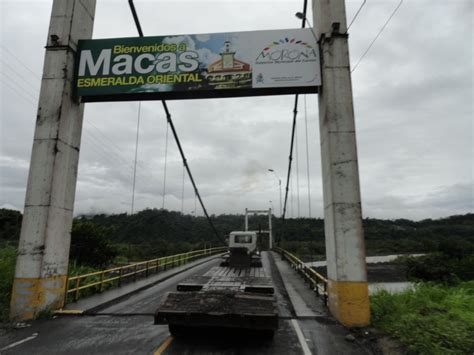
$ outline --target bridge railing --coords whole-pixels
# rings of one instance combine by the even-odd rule
[[[281,248],[277,247],[273,249],[281,254],[282,258],[287,260],[290,264],[310,285],[314,292],[319,296],[323,297],[324,304],[327,305],[328,292],[327,291],[327,279],[322,275],[312,268],[308,266],[297,257],[293,254]]]
[[[216,247],[173,255],[126,265],[80,275],[68,277],[66,284],[65,297],[65,303],[75,302],[81,297],[89,296],[95,293],[99,293],[107,289],[115,287],[119,287],[125,282],[135,281],[139,278],[144,278],[168,269],[185,264],[200,258],[225,252],[228,247]]]

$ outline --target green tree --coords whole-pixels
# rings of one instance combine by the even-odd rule
[[[16,252],[14,247],[7,245],[0,249],[0,321],[6,321],[8,318],[8,313],[12,287],[13,283],[16,257]]]
[[[21,227],[22,217],[21,212],[14,210],[4,209],[0,209],[0,240],[13,241],[18,241]]]
[[[71,243],[70,258],[74,260],[81,265],[88,265],[96,267],[103,266],[109,264],[117,254],[116,249],[111,245],[107,239],[109,234],[112,233],[113,229],[105,227],[99,226],[91,222],[85,221],[73,223]]]
[[[461,258],[474,252],[474,243],[464,240],[459,240],[455,242],[451,240],[446,239],[439,242],[438,250],[443,254],[449,257],[456,258]]]

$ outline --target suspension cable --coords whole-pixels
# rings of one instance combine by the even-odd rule
[[[288,169],[287,176],[287,180],[285,190],[285,195],[283,211],[281,218],[283,222],[285,219],[287,202],[288,198],[288,194],[291,172],[292,160],[295,132],[297,112],[298,100],[298,94],[296,94],[295,97],[293,113],[293,121],[291,138],[290,151]],[[303,13],[304,15],[302,21],[302,28],[305,28],[306,23],[307,1],[308,0],[304,0],[303,9]]]
[[[132,216],[134,212],[135,193],[136,181],[137,160],[138,158],[139,131],[140,127],[141,109],[141,102],[140,100],[138,107],[137,127],[136,134],[136,141],[135,152],[134,163],[132,189],[131,213]]]
[[[304,104],[305,124],[306,148],[306,158],[307,178],[308,199],[308,208],[309,214],[308,212],[308,217],[311,218],[311,198],[310,177],[309,158],[309,154],[308,133],[308,125],[307,114],[307,110],[306,93],[304,96]]]
[[[182,175],[182,183],[181,200],[181,214],[183,214],[184,210],[184,198],[185,180],[185,167],[183,164]]]
[[[370,50],[381,34],[385,29],[396,13],[401,6],[404,0],[400,0],[400,1],[386,21],[377,34],[371,42],[365,51],[356,63],[350,73],[354,72],[364,58]]]
[[[285,219],[288,196],[289,186],[291,174],[292,160],[295,134],[296,120],[297,115],[298,97],[298,93],[297,95],[296,93],[295,98],[293,113],[293,121],[291,137],[289,160],[287,176],[287,181],[285,191],[285,195],[283,213],[281,217],[283,221]]]
[[[293,175],[291,172],[290,176],[289,191],[289,195],[288,200],[289,198],[288,215],[287,213],[288,218],[293,218],[293,211],[294,213],[293,206],[294,208],[293,201],[293,197],[294,199],[293,192]]]
[[[128,0],[129,4],[132,14],[136,27],[140,37],[142,37],[144,36],[142,30],[136,10],[134,5],[133,0]]]
[[[356,13],[350,22],[347,28],[346,33],[347,33],[354,22],[357,18],[362,9],[366,3],[367,0],[363,0],[363,1]]]
[[[296,172],[296,182],[297,202],[297,216],[299,219],[300,215],[300,193],[299,172],[299,159],[298,138],[298,130],[297,123],[296,121],[295,132],[295,150],[296,164],[295,168]]]
[[[136,172],[137,158],[138,150],[139,136],[140,116],[141,106],[141,102],[139,102],[138,110],[137,127],[136,141],[135,152],[134,168],[133,181],[131,210],[131,214],[133,214],[134,210],[135,189],[136,179]],[[129,3],[135,23],[140,37],[143,37],[143,34],[138,18],[133,2],[133,0],[129,0]]]
[[[303,16],[304,14],[302,21],[302,28],[305,28],[306,24],[307,5],[307,0],[304,0],[303,9]]]
[[[163,184],[162,201],[162,209],[166,208],[165,207],[166,186],[167,168],[168,147],[169,127],[168,120],[166,118],[166,127],[165,146],[165,151],[164,170]]]
[[[171,129],[183,161],[183,164],[185,167],[196,194],[198,198],[204,213],[214,233],[217,238],[221,243],[226,244],[222,237],[218,233],[211,219],[210,218],[202,200],[187,162],[173,123],[171,117],[171,115],[166,104],[165,100],[162,100],[163,107],[165,111],[168,124]],[[143,37],[143,34],[136,10],[134,5],[133,0],[129,0],[129,5],[140,37]]]
[[[185,167],[195,192],[198,198],[204,213],[211,227],[217,238],[224,244],[225,244],[224,240],[220,236],[215,227],[211,219],[210,218],[202,200],[196,185],[192,174],[186,159],[184,152],[182,148],[173,123],[165,100],[162,100],[162,102],[168,121],[170,127],[182,158],[184,167]]]
[[[197,215],[197,211],[196,213],[197,207],[196,209],[197,205],[197,196],[198,195],[194,194],[194,213],[193,211],[195,218]]]

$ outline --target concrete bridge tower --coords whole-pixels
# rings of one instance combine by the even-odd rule
[[[79,39],[90,39],[92,35],[96,0],[54,0],[53,4],[47,43],[29,174],[21,232],[12,295],[10,317],[14,320],[30,319],[43,311],[60,308],[63,304],[68,267],[70,241],[76,185],[83,115],[83,104],[79,103],[73,96],[74,59]]]
[[[345,6],[345,0],[313,0],[313,22],[317,36],[320,40],[322,75],[322,85],[319,95],[319,112],[323,183],[325,231],[327,261],[329,305],[332,314],[342,323],[347,326],[367,326],[370,321],[370,313],[366,270],[365,251],[361,205],[352,91]]]

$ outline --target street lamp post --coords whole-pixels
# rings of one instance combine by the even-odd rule
[[[281,180],[277,173],[272,169],[268,169],[268,171],[273,172],[279,183],[279,189],[280,205],[280,217],[282,214],[282,195],[281,184]]]
[[[313,27],[308,19],[305,15],[306,14],[300,13],[302,12],[297,12],[295,15],[297,18],[303,20],[303,19],[308,23],[310,27],[309,28],[312,34],[316,41],[317,42],[319,42],[319,40],[313,29]]]

